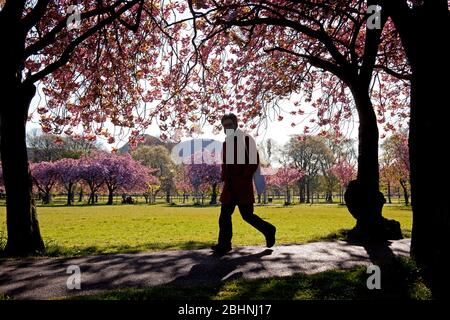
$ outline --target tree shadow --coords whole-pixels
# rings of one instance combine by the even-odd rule
[[[63,259],[46,259],[38,260],[31,258],[18,260],[6,260],[0,261],[0,287],[2,292],[10,296],[26,299],[39,297],[48,290],[52,291],[50,296],[67,296],[93,293],[123,288],[139,288],[152,287],[163,284],[187,282],[190,277],[193,283],[200,279],[206,268],[210,280],[214,281],[226,275],[240,265],[258,260],[263,256],[271,253],[270,249],[254,255],[237,257],[228,261],[228,258],[211,255],[209,250],[200,250],[194,251],[186,250],[181,251],[133,254],[116,254]],[[67,268],[72,265],[80,266],[82,281],[82,290],[68,290],[66,284],[68,277]],[[221,267],[217,268],[217,262],[222,261]],[[189,268],[194,262],[194,267]]]
[[[207,257],[207,259],[193,266],[188,274],[178,277],[168,284],[174,284],[178,285],[183,284],[190,284],[194,283],[198,284],[207,283],[218,283],[225,280],[231,280],[239,278],[244,274],[240,272],[233,273],[241,266],[249,263],[258,262],[263,257],[272,254],[273,250],[267,249],[259,253],[253,254],[245,254],[245,252],[240,252],[238,248],[234,253],[233,256],[237,254],[240,256],[236,257],[220,256],[213,253]],[[261,265],[252,270],[257,272],[264,269]]]
[[[128,254],[110,254],[60,259],[44,259],[0,260],[0,292],[22,299],[58,297],[95,294],[106,291],[130,288],[145,289],[159,287],[163,290],[175,286],[188,293],[188,287],[196,285],[210,285],[206,295],[213,298],[227,282],[245,279],[255,279],[263,277],[281,277],[304,274],[305,278],[299,275],[295,287],[288,281],[268,282],[263,280],[246,285],[235,293],[240,296],[251,297],[256,287],[263,296],[276,296],[276,292],[284,291],[283,296],[292,298],[297,295],[297,287],[308,287],[309,275],[337,269],[346,269],[369,265],[374,263],[386,266],[385,262],[395,256],[389,244],[357,243],[351,244],[341,241],[333,243],[315,243],[300,245],[287,245],[275,247],[274,250],[261,247],[237,247],[229,255],[217,256],[207,249]],[[79,266],[81,273],[81,290],[69,290],[66,283],[68,279],[67,268],[72,265]],[[343,280],[340,273],[331,275],[331,284],[338,289]],[[327,280],[317,282],[324,288],[317,289],[316,296],[327,296]],[[397,245],[395,249],[397,254],[408,255],[407,248],[404,243],[405,247]],[[396,282],[394,275],[390,279],[394,266],[382,270],[391,281]],[[197,245],[188,242],[186,246]]]

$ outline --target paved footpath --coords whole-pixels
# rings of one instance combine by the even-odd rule
[[[44,299],[74,295],[92,294],[107,290],[128,287],[140,288],[166,284],[182,284],[186,285],[212,283],[241,277],[249,279],[291,275],[295,273],[316,273],[334,269],[345,269],[360,265],[369,265],[394,256],[409,256],[410,239],[403,239],[376,246],[350,244],[342,241],[332,242],[319,242],[296,245],[280,245],[269,249],[257,246],[236,247],[230,254],[220,257],[213,254],[209,249],[128,254],[118,254],[91,256],[63,259],[40,259],[0,260],[0,292],[18,299]],[[81,273],[81,289],[67,289],[67,282],[72,273],[68,273],[69,266],[79,266]]]

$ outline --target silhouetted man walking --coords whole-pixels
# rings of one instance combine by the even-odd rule
[[[253,176],[259,165],[259,155],[256,148],[256,144],[253,138],[238,129],[238,122],[237,117],[231,113],[223,116],[221,120],[222,125],[227,136],[223,144],[222,153],[222,179],[224,186],[220,198],[222,205],[219,220],[219,231],[218,244],[211,248],[218,254],[224,254],[231,251],[232,229],[232,215],[237,204],[240,213],[244,220],[261,232],[265,236],[267,247],[272,247],[275,242],[276,227],[254,214]]]

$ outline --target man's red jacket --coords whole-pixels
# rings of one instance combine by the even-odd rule
[[[222,167],[221,178],[224,183],[224,186],[220,198],[221,203],[226,204],[234,203],[237,204],[250,204],[255,202],[253,190],[253,176],[259,165],[259,155],[257,151],[255,143],[252,137],[244,134],[245,140],[245,164],[237,164],[237,137],[234,137],[235,140],[234,145],[234,163],[230,164],[226,163],[227,142],[225,141],[222,148]],[[250,148],[255,148],[252,152],[256,152],[256,163],[250,163],[249,156],[249,152]]]

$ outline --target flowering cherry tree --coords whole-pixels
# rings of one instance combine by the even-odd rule
[[[353,180],[356,174],[356,170],[354,165],[350,163],[347,159],[343,158],[341,158],[331,167],[330,171],[337,179],[339,183],[341,190],[340,196],[342,202],[342,194],[345,189],[348,185],[351,180]]]
[[[207,190],[211,190],[211,199],[210,204],[215,204],[217,201],[217,187],[221,180],[221,168],[220,164],[214,162],[209,160],[215,159],[214,155],[204,150],[203,152],[198,152],[192,155],[191,156],[192,162],[186,165],[185,168],[188,179],[196,194],[201,193],[202,195],[202,201],[203,199],[203,195]]]
[[[34,184],[39,191],[43,193],[43,203],[48,204],[51,200],[51,191],[58,181],[58,171],[54,163],[50,162],[41,162],[37,163],[32,163],[31,167],[31,171],[32,177]]]
[[[94,162],[104,169],[99,171],[102,173],[105,185],[108,191],[108,200],[107,204],[112,205],[114,192],[119,191],[127,192],[132,191],[147,191],[149,183],[151,183],[151,174],[152,170],[136,161],[129,154],[119,155],[104,152],[102,153],[97,153],[93,158]]]
[[[400,132],[398,132],[385,140],[382,145],[384,151],[382,159],[383,159],[383,163],[382,174],[387,183],[397,182],[402,187],[405,203],[405,205],[409,205],[409,195],[408,188],[410,172],[409,151],[407,134]]]
[[[57,173],[57,182],[64,188],[67,193],[67,204],[68,206],[72,205],[73,200],[74,196],[74,187],[77,182],[81,179],[80,170],[80,161],[77,159],[68,158],[64,158],[54,162],[54,166]]]
[[[106,173],[107,175],[107,170],[103,164],[97,161],[94,157],[89,156],[85,156],[80,159],[80,176],[84,181],[88,187],[90,192],[88,204],[94,204],[95,199],[95,195],[100,189],[104,185],[105,179]]]
[[[186,45],[190,42],[182,39],[181,25],[165,28],[166,20],[171,20],[174,14],[185,11],[186,4],[179,2],[166,2],[154,0],[81,0],[76,3],[80,16],[69,10],[75,2],[68,0],[5,0],[0,2],[0,42],[9,49],[0,51],[0,95],[2,99],[0,106],[0,146],[5,185],[8,201],[6,205],[8,238],[5,250],[10,255],[26,254],[44,250],[44,243],[41,236],[31,191],[32,184],[27,158],[25,129],[31,102],[38,86],[47,97],[40,101],[37,109],[44,132],[59,134],[64,132],[78,138],[81,129],[85,138],[94,140],[96,135],[103,135],[109,142],[114,143],[114,133],[120,133],[120,129],[131,130],[131,142],[135,144],[140,129],[147,127],[155,120],[156,113],[172,95],[163,91],[165,83],[179,75],[171,70],[171,59],[180,48],[177,43]],[[116,132],[109,131],[104,124],[108,121],[118,127]],[[158,100],[162,104],[155,107],[152,103]]]
[[[182,193],[183,195],[183,203],[185,203],[187,194],[188,194],[192,193],[193,189],[191,184],[189,178],[188,170],[186,169],[184,165],[181,165],[177,168],[176,173],[174,179],[175,186],[177,190],[178,193]]]
[[[269,175],[267,176],[268,184],[285,190],[286,194],[286,204],[291,204],[291,196],[290,189],[304,174],[304,173],[295,168],[287,166],[283,166],[277,170],[275,174]]]

